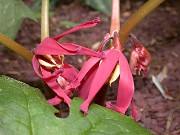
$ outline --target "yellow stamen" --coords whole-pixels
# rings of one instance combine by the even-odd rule
[[[57,65],[51,64],[41,59],[38,60],[40,64],[48,68],[52,68],[56,66]]]
[[[51,61],[53,64],[57,64],[51,55],[44,55],[44,57]]]
[[[115,81],[116,81],[120,74],[120,66],[121,65],[117,64],[112,74],[111,73],[111,78],[109,80],[109,84],[111,87],[111,84]]]
[[[63,64],[64,59],[64,55],[58,55],[59,60],[63,61],[62,62]]]

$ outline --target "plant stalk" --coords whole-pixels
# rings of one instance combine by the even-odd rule
[[[111,19],[110,34],[112,35],[114,31],[115,31],[119,32],[120,28],[120,0],[112,0],[112,8]]]
[[[49,37],[49,0],[42,0],[42,4],[41,15],[41,42],[44,38]]]
[[[8,48],[21,56],[27,61],[31,63],[32,61],[33,53],[27,49],[23,47],[23,46],[18,43],[14,41],[8,37],[1,33],[0,34],[0,43],[1,43]]]
[[[156,8],[164,1],[166,0],[148,0],[144,5],[139,8],[141,9],[139,9],[126,21],[124,25],[122,25],[120,32],[120,36],[119,34],[121,45],[124,46],[124,44],[128,37],[130,33],[144,18],[152,11]]]

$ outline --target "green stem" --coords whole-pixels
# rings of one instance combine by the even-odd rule
[[[14,41],[8,37],[1,33],[0,34],[0,43],[1,43],[8,48],[21,56],[26,60],[31,63],[33,55],[33,53],[25,48],[21,45]]]
[[[41,42],[44,38],[49,37],[49,0],[42,0],[42,4],[41,15]]]
[[[135,12],[126,22],[121,28],[120,33],[120,39],[122,46],[123,46],[128,37],[130,33],[144,18],[152,11],[156,8],[164,1],[166,0],[148,0],[144,5],[140,7],[140,9]]]

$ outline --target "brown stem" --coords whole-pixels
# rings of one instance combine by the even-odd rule
[[[122,46],[123,46],[128,37],[130,33],[144,18],[152,11],[156,8],[164,1],[166,0],[149,0],[135,12],[125,23],[121,28],[120,33],[120,39]]]
[[[0,43],[1,43],[8,48],[21,56],[27,61],[31,63],[33,55],[33,53],[25,48],[21,45],[14,41],[8,37],[1,33],[0,34]]]

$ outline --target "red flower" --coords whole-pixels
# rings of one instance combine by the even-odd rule
[[[83,82],[80,86],[80,92],[79,96],[84,99],[85,99],[85,102],[81,104],[81,109],[84,113],[86,115],[88,111],[88,108],[91,102],[95,96],[101,88],[108,80],[111,76],[118,63],[120,66],[119,70],[120,70],[119,86],[118,91],[118,95],[116,105],[113,105],[109,102],[106,103],[106,106],[111,109],[115,110],[123,114],[125,113],[130,104],[131,103],[134,92],[134,84],[132,74],[130,70],[129,65],[125,57],[121,51],[121,47],[117,32],[114,33],[113,42],[114,48],[109,50],[103,51],[106,56],[106,58],[91,57],[88,61],[85,62],[81,70],[80,71],[78,76],[79,82]],[[109,41],[107,40],[113,37],[109,36],[106,36],[105,41]],[[102,46],[103,45],[107,42],[103,42]],[[83,80],[84,76],[86,78]]]
[[[43,79],[52,90],[56,93],[55,97],[49,100],[49,103],[53,105],[59,104],[62,100],[70,106],[71,96],[71,91],[79,87],[80,91],[78,96],[85,100],[81,105],[81,111],[83,111],[85,116],[88,112],[88,108],[91,102],[95,96],[101,88],[105,83],[109,82],[110,84],[119,77],[119,83],[117,99],[115,106],[109,102],[106,103],[106,107],[114,110],[120,113],[124,114],[127,110],[130,104],[132,103],[133,109],[133,118],[137,119],[136,118],[136,110],[133,104],[134,83],[131,71],[138,73],[142,71],[145,73],[149,64],[151,57],[147,50],[141,45],[137,41],[132,35],[129,36],[133,43],[136,49],[131,53],[130,68],[127,60],[123,54],[119,39],[117,31],[116,33],[115,31],[113,37],[107,34],[101,44],[99,48],[96,52],[92,50],[76,44],[72,43],[65,43],[61,44],[57,41],[61,38],[66,35],[84,28],[92,27],[100,22],[99,18],[82,24],[76,27],[53,38],[47,38],[42,41],[39,46],[38,45],[34,52],[33,63],[34,70],[39,77]],[[64,55],[84,55],[91,56],[84,64],[80,71],[76,69],[71,65],[65,62],[64,61]],[[113,39],[113,48],[103,51],[102,50],[104,46],[110,39]]]
[[[46,82],[49,87],[58,95],[52,99],[48,101],[53,105],[60,103],[63,99],[69,106],[70,104],[71,99],[70,101],[69,95],[72,89],[76,88],[81,84],[74,81],[77,79],[78,73],[79,71],[72,66],[67,63],[63,61],[64,55],[85,55],[99,57],[103,58],[102,57],[104,56],[102,52],[100,53],[76,44],[72,43],[65,43],[61,44],[57,42],[59,39],[66,35],[84,28],[87,28],[95,26],[96,24],[100,22],[99,18],[93,20],[86,23],[84,23],[76,27],[57,36],[53,38],[45,38],[36,48],[34,52],[33,62],[32,62],[35,73]]]

